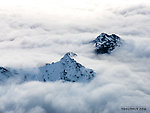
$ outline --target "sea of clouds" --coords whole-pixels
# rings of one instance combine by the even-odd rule
[[[33,71],[32,68],[38,67],[43,65],[46,63],[56,62],[60,60],[66,52],[71,51],[77,53],[76,60],[86,67],[93,69],[96,73],[96,77],[91,82],[86,84],[80,83],[71,83],[67,82],[63,83],[58,81],[54,82],[48,82],[44,83],[40,82],[29,82],[18,84],[12,81],[0,86],[0,113],[128,113],[146,113],[150,112],[150,31],[150,4],[149,0],[104,0],[75,0],[77,1],[67,0],[62,1],[58,0],[21,0],[23,1],[16,0],[8,1],[10,0],[3,1],[1,0],[0,9],[0,66]],[[122,46],[111,54],[97,55],[95,54],[93,45],[87,43],[96,38],[101,32],[105,32],[109,34],[114,33],[121,37],[124,41]],[[120,109],[124,107],[143,107],[147,109],[146,111],[133,111],[135,110],[125,111]]]

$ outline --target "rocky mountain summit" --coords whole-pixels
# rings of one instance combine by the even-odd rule
[[[94,43],[95,47],[95,52],[98,54],[105,54],[105,53],[109,54],[116,48],[121,46],[122,42],[121,38],[118,36],[114,34],[110,35],[109,35],[105,33],[101,33],[96,39],[91,42]]]

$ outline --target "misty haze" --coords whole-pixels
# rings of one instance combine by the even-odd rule
[[[149,113],[150,111],[150,28],[150,0],[65,0],[0,0],[0,85],[0,113]]]

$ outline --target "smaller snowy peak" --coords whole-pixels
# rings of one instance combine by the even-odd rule
[[[122,41],[120,37],[114,34],[110,35],[109,35],[105,33],[101,33],[96,39],[91,42],[95,44],[95,50],[97,54],[103,54],[107,53],[110,54],[116,47],[120,47],[122,43]]]

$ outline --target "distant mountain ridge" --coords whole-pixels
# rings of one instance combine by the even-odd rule
[[[95,72],[91,69],[86,68],[79,63],[74,60],[73,57],[77,56],[76,54],[72,52],[69,52],[65,54],[63,58],[61,58],[61,60],[55,63],[49,64],[47,64],[43,66],[38,68],[39,70],[39,72],[37,74],[33,73],[26,73],[15,70],[16,74],[13,72],[6,69],[2,67],[0,69],[0,80],[4,81],[8,79],[10,77],[16,77],[20,76],[22,82],[27,81],[40,81],[44,82],[51,81],[55,81],[59,80],[73,82],[86,82],[90,81],[94,78],[95,74]]]

